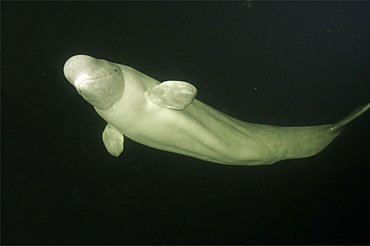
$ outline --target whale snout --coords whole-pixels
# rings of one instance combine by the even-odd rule
[[[96,63],[97,63],[97,59],[94,58],[90,56],[84,55],[76,55],[71,57],[66,61],[66,62],[63,69],[64,74],[66,78],[72,85],[76,86],[75,82],[79,80],[79,81],[90,78],[89,74],[92,75],[94,68],[97,69],[98,67]]]
[[[94,106],[100,109],[106,109],[110,107],[119,100],[124,88],[124,79],[121,71],[117,65],[104,60],[95,58],[87,55],[75,55],[68,59],[64,64],[63,71],[66,78],[76,89],[79,94],[87,101]]]

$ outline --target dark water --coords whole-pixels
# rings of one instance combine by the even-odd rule
[[[161,81],[172,79],[188,81],[198,88],[198,99],[237,118],[251,122],[289,126],[322,124],[335,122],[370,99],[369,43],[370,27],[369,2],[252,2],[249,6],[247,2],[51,2],[47,3],[3,2],[1,7],[2,171],[1,244],[275,244],[318,244],[369,244],[369,199],[370,193],[369,112],[350,124],[344,133],[319,155],[306,159],[286,161],[271,166],[251,167],[238,167],[218,165],[145,147],[127,139],[124,152],[120,158],[109,157],[100,138],[106,124],[63,77],[62,66],[71,55],[86,54],[131,66]]]

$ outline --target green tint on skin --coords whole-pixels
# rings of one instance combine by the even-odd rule
[[[162,83],[130,67],[83,55],[76,55],[67,60],[64,66],[64,74],[68,81],[75,86],[80,95],[94,107],[96,111],[107,123],[102,137],[105,147],[112,156],[119,156],[124,148],[124,136],[149,147],[181,154],[211,162],[230,165],[263,165],[272,164],[285,159],[305,158],[317,154],[327,146],[335,137],[339,135],[345,125],[369,109],[370,103],[359,107],[343,119],[336,123],[316,126],[290,127],[284,127],[250,123],[237,120],[195,99],[197,92],[196,88],[189,83],[181,81],[167,81]]]
[[[108,109],[121,97],[124,87],[124,79],[121,70],[113,63],[103,60],[97,59],[84,55],[77,55],[79,56],[74,56],[67,60],[64,66],[64,73],[67,80],[71,82],[71,84],[75,86],[79,94],[89,103],[100,109]]]

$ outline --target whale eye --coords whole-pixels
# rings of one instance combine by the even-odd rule
[[[112,64],[111,65],[112,67],[114,72],[119,73],[120,70],[119,69],[116,65]]]

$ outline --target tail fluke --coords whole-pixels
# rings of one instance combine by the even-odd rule
[[[370,103],[363,105],[359,107],[353,111],[348,115],[344,118],[338,122],[330,126],[330,130],[333,131],[337,130],[343,127],[350,122],[362,114],[370,108]]]
[[[292,136],[285,139],[291,139],[291,141],[287,141],[290,146],[290,150],[287,157],[284,159],[292,159],[303,158],[307,157],[312,156],[318,153],[328,146],[334,139],[342,133],[346,125],[353,120],[362,114],[370,108],[370,103],[359,107],[353,111],[348,115],[341,120],[336,123],[316,126],[300,127],[291,127],[287,128],[287,132]]]

